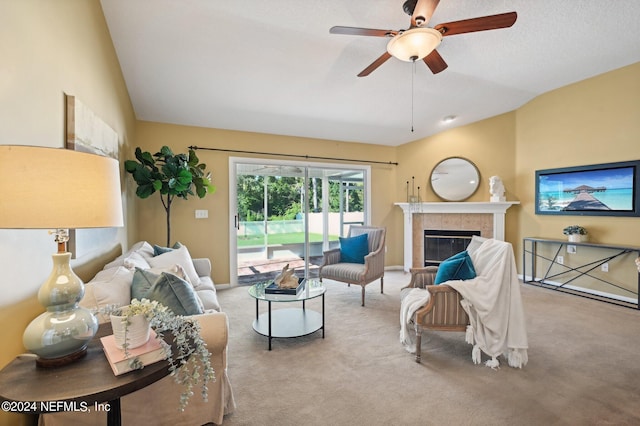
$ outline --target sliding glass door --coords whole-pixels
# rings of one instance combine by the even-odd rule
[[[286,265],[296,270],[297,277],[317,277],[323,251],[338,246],[338,237],[346,234],[350,224],[363,224],[368,222],[369,200],[368,188],[369,166],[354,166],[344,167],[339,165],[280,161],[257,160],[244,158],[230,158],[230,200],[232,224],[230,251],[232,259],[230,275],[232,284],[248,284],[271,280]]]

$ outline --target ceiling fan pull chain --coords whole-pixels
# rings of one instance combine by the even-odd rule
[[[413,134],[414,130],[414,77],[416,68],[415,65],[415,60],[414,58],[412,65],[411,86],[411,131]]]

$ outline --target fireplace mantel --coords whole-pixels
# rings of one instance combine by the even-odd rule
[[[395,205],[400,207],[403,211],[404,215],[404,270],[408,272],[413,265],[413,215],[418,214],[493,214],[493,238],[500,240],[504,240],[505,234],[505,217],[507,209],[516,204],[520,204],[520,201],[506,201],[504,202],[433,202],[411,203],[395,203]]]

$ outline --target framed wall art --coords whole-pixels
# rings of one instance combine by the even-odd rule
[[[119,159],[119,140],[117,132],[108,125],[91,110],[74,96],[65,94],[65,120],[66,148],[69,149],[101,155]],[[99,228],[97,229],[70,229],[68,247],[73,259],[81,257],[95,250],[112,245],[117,241],[117,228]],[[68,189],[72,191],[73,187]]]
[[[565,215],[636,216],[640,216],[640,201],[639,197],[640,183],[640,160],[632,161],[592,165],[552,169],[540,170],[535,172],[536,201],[536,214]]]

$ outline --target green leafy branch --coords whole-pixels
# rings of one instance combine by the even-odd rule
[[[125,160],[125,171],[132,175],[137,184],[136,195],[144,200],[156,192],[160,193],[161,201],[166,213],[167,231],[167,245],[170,245],[170,215],[172,202],[176,196],[186,200],[190,196],[197,196],[202,199],[209,193],[215,192],[215,187],[211,182],[211,173],[206,171],[206,164],[199,164],[199,159],[194,150],[190,149],[187,154],[174,154],[169,147],[163,146],[159,152],[152,154],[137,147],[135,151],[135,160]]]

